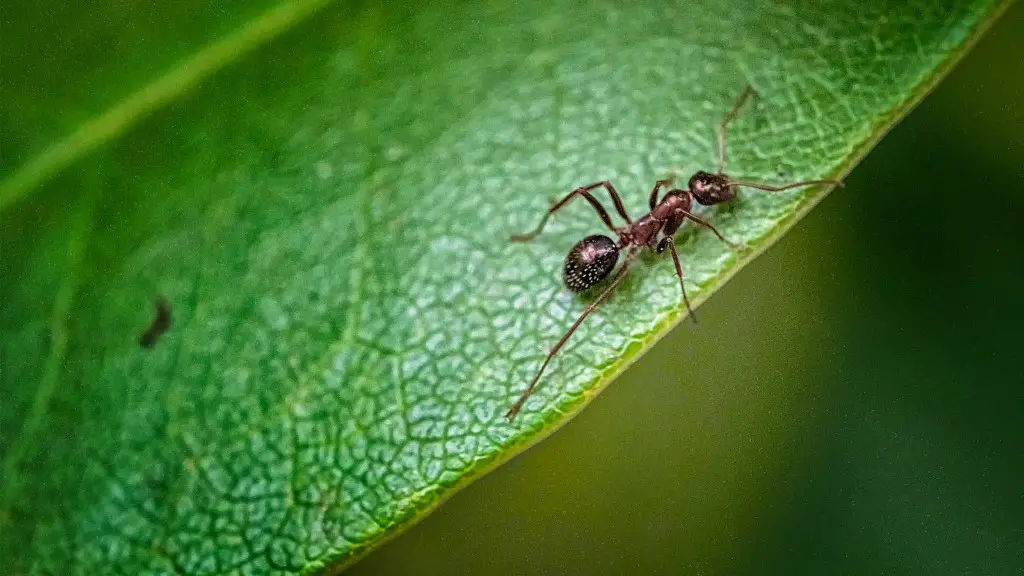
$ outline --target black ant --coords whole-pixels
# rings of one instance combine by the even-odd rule
[[[604,235],[586,236],[570,250],[564,263],[564,281],[567,288],[576,293],[586,291],[606,278],[615,267],[621,251],[628,250],[623,263],[608,285],[590,304],[551,350],[527,388],[506,413],[506,418],[513,419],[533,392],[547,365],[581,324],[611,293],[623,279],[643,247],[661,254],[667,249],[671,253],[688,313],[696,321],[685,290],[681,266],[673,237],[684,221],[689,220],[712,231],[719,239],[734,248],[740,247],[729,241],[709,222],[690,211],[694,201],[706,207],[731,201],[735,196],[737,187],[743,186],[773,192],[811,185],[824,184],[842,186],[842,182],[835,180],[808,180],[777,186],[751,181],[733,179],[724,173],[726,153],[726,126],[737,117],[744,104],[755,91],[748,85],[743,90],[717,129],[717,172],[698,171],[688,180],[687,190],[671,188],[658,200],[661,189],[672,185],[672,179],[657,180],[649,196],[650,212],[634,222],[630,219],[617,191],[608,180],[577,188],[552,206],[532,232],[512,236],[512,242],[526,242],[540,234],[551,215],[566,205],[575,197],[582,196],[592,206],[606,226],[619,237],[618,242]],[[626,226],[614,227],[607,211],[590,191],[603,187],[607,190],[618,213],[626,222]]]

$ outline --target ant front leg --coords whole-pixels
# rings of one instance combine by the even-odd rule
[[[734,250],[739,250],[744,248],[744,246],[740,244],[732,242],[725,238],[710,222],[691,212],[680,209],[678,210],[683,213],[685,217],[697,224],[711,230],[718,238],[720,240]]]
[[[576,196],[583,196],[594,209],[607,227],[612,231],[617,233],[618,231],[612,222],[608,213],[601,203],[589,192],[600,187],[607,188],[617,211],[627,224],[632,224],[619,195],[612,184],[608,180],[575,189],[565,197],[551,207],[534,230],[528,233],[512,235],[511,240],[515,242],[526,242],[531,240],[542,232],[548,220],[553,214],[566,205]]]
[[[650,194],[649,201],[649,205],[651,212],[655,209],[658,203],[658,199],[659,193],[662,187],[671,185],[674,179],[670,178],[656,181],[655,185]]]
[[[661,239],[657,246],[656,251],[659,254],[665,251],[666,247],[670,250],[673,260],[677,276],[680,282],[683,299],[688,312],[694,324],[698,323],[697,318],[690,304],[686,291],[681,266],[680,260],[677,253],[673,237],[668,235]]]

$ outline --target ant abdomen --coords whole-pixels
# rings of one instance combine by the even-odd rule
[[[566,258],[564,268],[564,279],[566,287],[573,292],[582,292],[594,286],[607,277],[615,266],[619,255],[620,249],[617,243],[607,236],[601,235],[590,235],[580,241],[571,249]]]

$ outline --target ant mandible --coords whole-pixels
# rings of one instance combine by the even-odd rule
[[[512,236],[512,242],[526,242],[539,235],[550,217],[577,196],[582,196],[594,209],[605,225],[620,238],[616,242],[604,235],[586,236],[569,251],[564,264],[564,281],[567,288],[574,293],[583,292],[605,279],[615,267],[621,251],[627,251],[623,264],[607,286],[590,304],[551,350],[527,388],[504,416],[510,420],[516,416],[532,393],[548,364],[582,323],[611,293],[622,280],[642,249],[651,249],[661,255],[666,249],[670,251],[682,292],[683,301],[691,318],[696,322],[685,288],[680,261],[673,237],[683,223],[689,220],[712,231],[720,240],[734,248],[739,246],[728,241],[712,224],[691,211],[693,201],[705,206],[727,203],[735,197],[735,188],[743,186],[773,192],[816,184],[843,185],[839,180],[808,180],[777,186],[751,181],[733,179],[724,173],[726,154],[726,133],[728,124],[737,117],[744,104],[755,92],[748,84],[738,96],[732,108],[719,125],[717,131],[717,172],[698,171],[689,179],[687,190],[671,188],[658,200],[661,189],[672,185],[672,179],[657,180],[649,196],[650,212],[634,222],[630,219],[617,191],[608,180],[577,188],[552,206],[532,232]],[[626,221],[626,226],[614,227],[607,211],[591,192],[599,188],[606,188],[618,214]]]

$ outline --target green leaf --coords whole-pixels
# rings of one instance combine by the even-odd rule
[[[241,3],[218,11],[151,14],[110,18],[92,13],[14,14],[3,49],[3,78],[0,297],[0,461],[0,556],[13,573],[269,573],[341,568],[427,513],[454,491],[560,426],[685,315],[670,258],[646,258],[555,359],[521,416],[512,425],[501,417],[587,302],[561,287],[561,259],[575,240],[602,227],[585,202],[571,204],[532,244],[509,244],[508,235],[532,228],[551,200],[584,183],[612,179],[634,217],[642,214],[654,179],[714,167],[714,129],[746,82],[760,95],[730,128],[729,173],[769,181],[841,176],[934,84],[1006,4],[995,0],[951,3],[876,1],[787,6],[772,2],[722,2],[715,10],[673,3],[556,2],[330,5],[323,2]],[[706,232],[686,228],[677,237],[690,293],[700,302],[820,200],[824,189],[772,194],[746,189],[732,208],[704,212],[726,236],[753,248],[737,254]],[[157,295],[171,303],[172,325],[151,350],[138,347]]]

